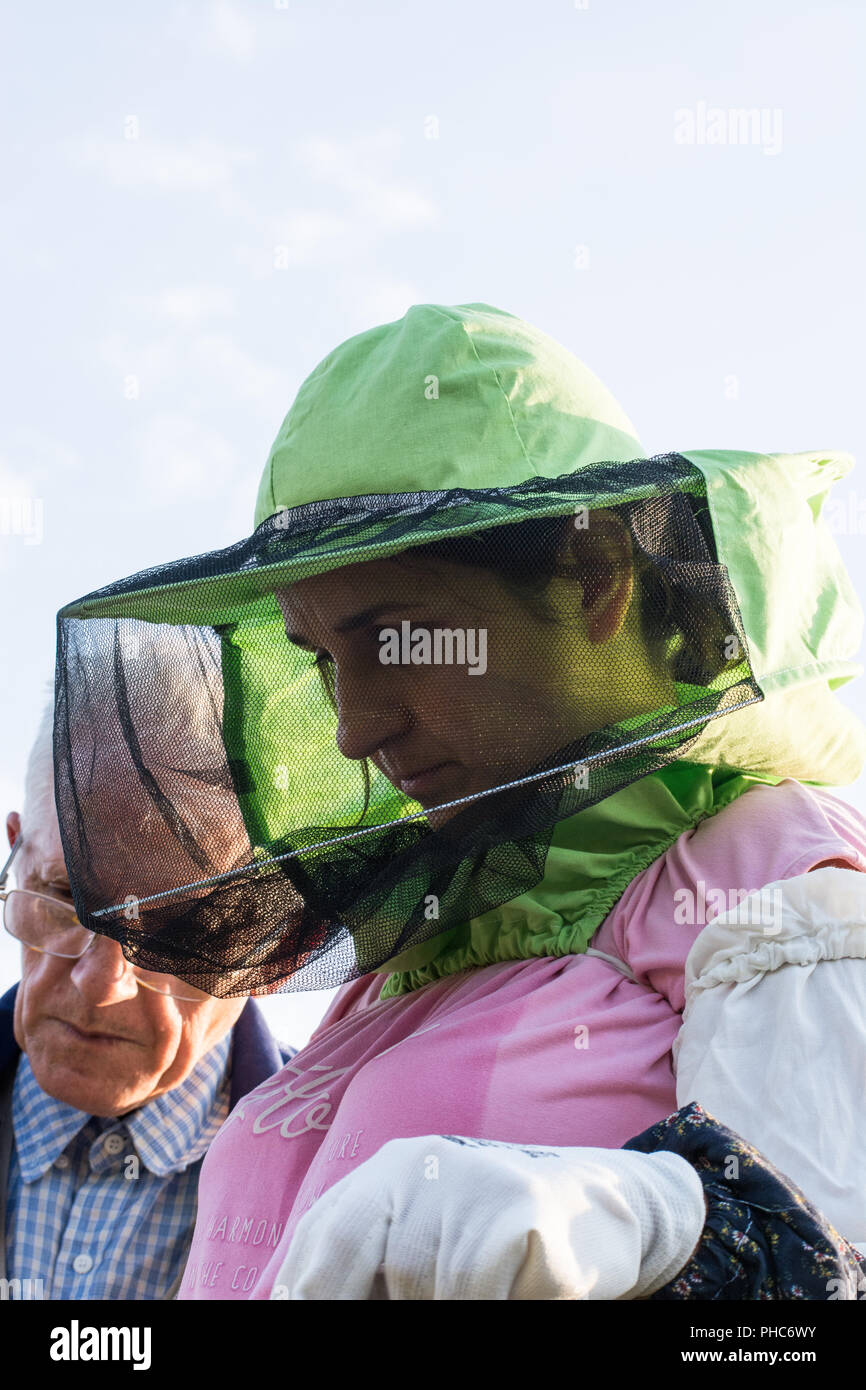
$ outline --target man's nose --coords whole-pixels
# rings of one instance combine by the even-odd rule
[[[70,977],[77,990],[90,1006],[101,1006],[117,1003],[132,997],[138,992],[138,984],[131,967],[124,957],[119,944],[110,938],[97,935],[90,943],[82,956],[74,963]]]
[[[409,706],[402,702],[397,674],[393,667],[384,667],[373,679],[361,680],[356,675],[347,673],[341,679],[338,667],[335,685],[335,692],[338,720],[336,742],[340,752],[346,757],[355,760],[368,758],[392,739],[408,731],[414,723],[414,716]]]

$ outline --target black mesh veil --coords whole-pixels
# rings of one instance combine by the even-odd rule
[[[340,498],[278,512],[236,546],[141,572],[66,606],[58,616],[54,750],[57,811],[77,914],[84,925],[114,938],[142,968],[173,974],[217,996],[332,987],[370,971],[453,925],[518,896],[540,880],[556,824],[687,753],[709,722],[763,697],[753,675],[736,595],[717,556],[702,474],[680,455],[662,455],[499,488]]]

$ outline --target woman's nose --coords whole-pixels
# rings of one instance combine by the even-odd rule
[[[70,973],[70,977],[78,992],[93,1006],[112,1004],[133,997],[138,991],[138,984],[131,967],[124,957],[119,944],[110,938],[96,935],[82,955],[76,960]]]
[[[335,683],[335,694],[338,720],[336,740],[339,751],[346,757],[355,760],[372,757],[375,752],[393,738],[406,732],[415,723],[412,711],[401,699],[393,668],[384,668],[382,673],[376,673],[376,680],[361,681],[352,672],[341,675],[338,666]]]

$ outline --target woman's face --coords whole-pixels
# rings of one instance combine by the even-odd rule
[[[558,610],[558,621],[547,621],[509,591],[495,572],[409,551],[397,558],[352,565],[301,581],[277,593],[290,640],[333,662],[340,751],[349,759],[369,759],[391,783],[427,809],[512,781],[572,740],[636,710],[613,695],[627,666],[634,690],[634,647],[624,622],[632,594],[631,569],[586,600],[576,580],[554,581],[548,594]],[[641,684],[654,709],[658,703],[658,679]],[[430,814],[430,824],[441,824],[461,807]]]

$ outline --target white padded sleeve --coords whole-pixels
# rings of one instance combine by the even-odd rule
[[[866,1247],[866,874],[837,867],[827,867],[767,885],[713,919],[698,935],[686,961],[684,1022],[673,1048],[679,1108],[695,1100],[757,1149],[793,1181],[848,1241]]]

